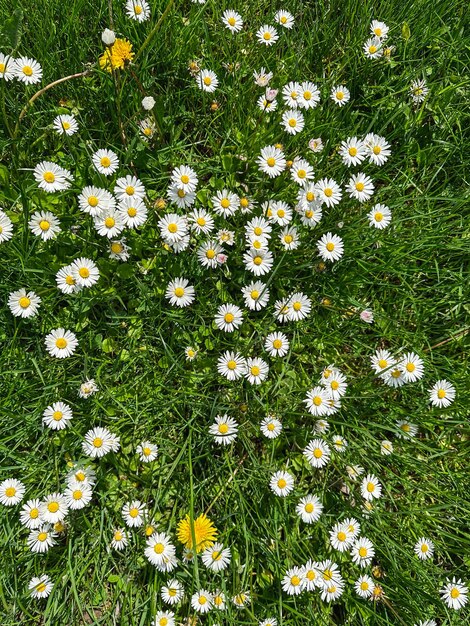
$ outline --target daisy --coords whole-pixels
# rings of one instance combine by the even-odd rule
[[[127,532],[125,529],[116,529],[113,534],[113,538],[110,545],[114,549],[119,551],[124,549],[128,545],[128,541]]]
[[[454,401],[456,393],[455,387],[448,381],[443,379],[436,382],[433,387],[428,390],[429,398],[432,405],[437,407],[444,408],[448,407]]]
[[[194,192],[186,192],[182,189],[174,185],[171,185],[168,190],[167,195],[171,203],[175,204],[180,208],[186,208],[190,207],[194,204],[196,196]]]
[[[226,602],[225,595],[221,590],[217,589],[212,595],[213,604],[213,608],[217,609],[218,610],[225,610],[226,606]]]
[[[174,612],[168,611],[158,611],[155,616],[153,626],[175,626],[175,616]]]
[[[125,227],[122,215],[118,210],[111,206],[94,217],[94,227],[100,236],[104,236],[110,239],[119,235]]]
[[[208,268],[216,268],[219,264],[219,255],[223,253],[223,249],[217,241],[211,239],[206,242],[200,246],[197,250],[197,256],[200,263],[203,267]]]
[[[171,176],[171,181],[174,186],[187,192],[194,192],[197,186],[198,182],[198,178],[196,173],[190,166],[183,165],[173,169]]]
[[[0,53],[0,79],[4,79],[5,81],[9,81],[15,78],[16,60],[9,56],[2,53]]]
[[[311,310],[311,302],[310,298],[301,292],[297,292],[290,296],[287,302],[288,310],[287,317],[289,321],[298,321],[306,318],[309,314]]]
[[[114,189],[114,193],[118,201],[121,202],[127,198],[132,198],[135,200],[143,200],[146,192],[143,184],[137,177],[130,175],[125,176],[117,179]]]
[[[412,99],[415,104],[418,104],[424,101],[429,91],[425,80],[419,79],[411,83],[410,91]]]
[[[290,82],[283,87],[282,94],[283,100],[286,105],[292,109],[296,109],[298,105],[298,101],[301,91],[301,85],[296,82]]]
[[[47,598],[50,594],[54,586],[52,582],[47,574],[44,574],[39,577],[33,577],[28,584],[28,588],[33,598]]]
[[[389,208],[385,205],[381,203],[374,205],[368,214],[369,224],[374,227],[378,229],[384,229],[390,224],[391,220],[391,212]]]
[[[279,37],[277,33],[276,29],[268,25],[264,25],[255,33],[259,43],[269,46],[273,45],[278,39]]]
[[[35,84],[41,81],[42,75],[42,66],[35,60],[28,57],[22,57],[15,59],[13,69],[16,79],[28,85],[31,84]]]
[[[66,516],[68,512],[68,508],[65,497],[60,493],[56,492],[45,497],[40,506],[40,516],[43,521],[50,524],[54,524],[59,521],[62,521]]]
[[[251,272],[256,276],[265,275],[271,271],[273,264],[273,258],[272,253],[268,250],[263,250],[251,249],[249,252],[245,253],[243,258],[244,260],[246,269]]]
[[[294,227],[285,227],[278,237],[285,250],[294,250],[298,248],[300,244],[300,241],[297,229]]]
[[[372,37],[367,39],[363,47],[364,54],[367,58],[371,59],[380,58],[383,54],[382,49],[382,45],[381,40],[377,37]]]
[[[200,89],[209,93],[213,93],[215,91],[219,84],[218,78],[214,72],[208,69],[205,69],[200,71],[196,78],[196,83]]]
[[[12,313],[16,317],[29,318],[34,316],[37,314],[41,300],[41,299],[34,291],[26,292],[26,289],[23,288],[9,294],[8,305]]]
[[[247,214],[252,212],[254,208],[254,204],[253,202],[249,197],[245,196],[240,196],[239,201],[240,212],[244,214]]]
[[[374,585],[374,581],[370,576],[366,575],[362,575],[354,584],[355,591],[360,597],[365,598],[369,598],[372,596]]]
[[[131,527],[139,527],[143,525],[144,521],[144,516],[146,513],[146,505],[142,503],[138,500],[133,500],[135,501],[128,502],[123,505],[121,513],[127,526]]]
[[[43,523],[41,519],[40,512],[40,499],[34,499],[32,500],[28,500],[22,507],[20,514],[20,523],[24,526],[29,529],[36,529]]]
[[[263,111],[267,113],[275,111],[277,108],[277,100],[273,99],[269,100],[266,95],[264,96],[260,96],[257,101],[257,104],[259,108]]]
[[[304,123],[304,118],[301,112],[294,109],[290,109],[283,113],[282,118],[282,124],[284,128],[289,134],[293,135],[297,134],[303,130],[305,122]]]
[[[363,467],[356,465],[352,465],[354,466],[346,466],[346,471],[348,475],[351,480],[356,481],[358,477],[364,473],[364,468],[361,468]]]
[[[84,441],[82,442],[82,446],[84,453],[92,458],[99,458],[112,451],[115,446],[116,437],[106,428],[97,427],[88,431],[85,435]]]
[[[68,485],[77,483],[84,484],[88,484],[92,487],[96,482],[96,474],[91,466],[86,466],[82,464],[75,464],[71,471],[68,473],[66,481]]]
[[[71,356],[75,351],[78,345],[78,341],[75,334],[68,330],[62,328],[58,328],[51,331],[45,338],[45,346],[50,355],[59,358],[65,358]]]
[[[270,356],[275,357],[282,357],[286,355],[289,349],[289,340],[284,334],[279,332],[275,332],[268,335],[265,340],[265,348],[268,352]]]
[[[162,600],[166,603],[172,605],[179,603],[182,599],[184,595],[184,590],[182,584],[176,579],[171,579],[161,588],[161,592]]]
[[[58,115],[53,121],[53,126],[56,131],[59,135],[65,134],[66,135],[71,136],[77,132],[78,128],[78,124],[75,117],[72,115]]]
[[[267,377],[269,372],[269,366],[263,359],[255,357],[256,358],[246,358],[246,369],[245,376],[251,384],[258,385],[262,383]]]
[[[226,569],[230,563],[231,557],[231,552],[229,548],[224,548],[223,544],[219,543],[214,543],[211,547],[206,549],[202,554],[202,560],[205,566],[210,570],[216,572]]]
[[[434,549],[434,543],[430,540],[423,537],[417,541],[414,547],[414,551],[420,560],[426,560],[433,557]]]
[[[350,99],[350,93],[348,89],[343,85],[338,85],[332,88],[330,96],[334,103],[341,107],[345,105]]]
[[[209,427],[209,433],[213,436],[216,443],[224,445],[227,445],[231,443],[236,439],[238,431],[238,424],[234,419],[225,414],[225,415],[215,417],[215,423]]]
[[[407,383],[411,382],[415,382],[423,377],[424,373],[424,364],[422,360],[419,356],[414,353],[410,352],[411,353],[406,353],[400,362],[399,366],[403,373],[404,378]]]
[[[291,175],[294,181],[300,185],[305,185],[309,180],[313,180],[314,174],[313,168],[311,166],[306,160],[302,159],[295,159],[292,166],[290,170]]]
[[[87,398],[94,394],[98,391],[98,387],[94,379],[86,379],[80,386],[78,394],[80,398]]]
[[[318,468],[322,468],[329,462],[330,458],[330,449],[327,443],[320,439],[312,439],[309,443],[303,452],[304,456],[305,456],[312,467]]]
[[[317,416],[322,416],[328,414],[328,405],[329,395],[323,387],[317,386],[307,392],[307,397],[303,402],[306,404],[309,411],[312,415]]]
[[[328,232],[317,242],[317,247],[320,255],[324,261],[336,261],[342,257],[344,250],[343,240],[338,236]]]
[[[384,23],[376,20],[373,20],[370,26],[370,32],[374,35],[379,38],[384,39],[386,38],[389,31],[389,27]]]
[[[347,449],[348,444],[347,440],[344,437],[340,436],[335,436],[332,441],[333,447],[339,452],[343,452]]]
[[[147,546],[145,549],[145,555],[151,564],[156,566],[160,566],[164,563],[166,559],[172,559],[175,555],[175,546],[171,543],[169,535],[165,533],[153,533],[147,540]]]
[[[418,429],[417,425],[414,424],[407,420],[399,420],[396,422],[396,426],[399,432],[397,434],[398,437],[404,439],[410,439],[416,436]]]
[[[373,195],[374,189],[374,185],[372,180],[362,172],[352,176],[346,186],[346,190],[349,194],[351,198],[356,198],[359,202],[363,202],[367,200]]]
[[[273,439],[278,437],[281,432],[283,427],[281,421],[272,415],[268,415],[261,421],[260,427],[262,434],[269,439]]]
[[[383,137],[372,133],[367,135],[364,141],[365,147],[369,157],[369,161],[381,167],[388,159],[391,154],[390,145]]]
[[[136,453],[138,454],[141,461],[145,463],[151,462],[157,458],[158,454],[158,446],[146,440],[139,444],[136,449]]]
[[[24,484],[20,481],[16,479],[5,479],[0,484],[0,503],[6,506],[13,506],[19,503],[23,498],[26,490]]]
[[[269,239],[271,236],[272,227],[269,221],[261,217],[256,217],[246,223],[245,228],[245,234],[248,240],[252,241],[254,237],[261,237]]]
[[[380,498],[382,491],[382,487],[380,483],[376,477],[372,474],[368,474],[363,480],[361,486],[361,494],[363,498],[367,501],[371,501],[375,498]]]
[[[273,492],[278,496],[285,497],[293,490],[294,486],[294,477],[289,473],[285,471],[279,471],[272,475],[270,482],[270,487]]]
[[[235,11],[231,10],[226,10],[222,15],[222,22],[230,31],[234,33],[238,32],[242,29],[243,25],[243,20],[240,14]]]
[[[255,71],[254,70],[253,75],[255,82],[255,84],[263,88],[267,86],[273,77],[272,73],[267,71],[263,66],[259,72]]]
[[[363,537],[356,540],[355,541],[351,549],[351,554],[353,562],[361,567],[365,567],[370,564],[375,554],[372,542],[368,539]]]
[[[352,137],[342,142],[338,152],[342,159],[343,163],[349,167],[359,165],[366,158],[367,154],[366,147],[363,142],[356,137]]]
[[[75,284],[81,287],[90,287],[97,283],[99,279],[99,269],[93,261],[87,258],[83,257],[75,260],[71,265],[71,273],[75,281]]]
[[[150,8],[146,0],[127,0],[125,8],[128,17],[142,23],[150,18]]]
[[[382,455],[387,456],[393,453],[393,443],[388,440],[384,440],[381,442],[381,446],[380,451]]]
[[[396,360],[391,354],[388,350],[377,350],[375,354],[371,357],[371,361],[372,367],[377,374],[381,374],[390,367],[396,363]]]
[[[398,365],[387,371],[382,374],[381,377],[386,384],[391,387],[400,387],[406,383],[406,379],[403,370]]]
[[[217,215],[221,215],[225,217],[229,217],[235,213],[239,205],[239,199],[237,195],[228,191],[224,188],[222,191],[218,191],[211,199],[214,209],[214,210]]]
[[[187,233],[188,226],[186,218],[185,218],[173,213],[168,213],[158,220],[158,227],[163,238],[169,243],[174,243],[183,238]]]
[[[74,482],[70,482],[64,492],[64,496],[66,504],[71,510],[79,510],[87,506],[90,502],[92,498],[92,486],[88,483]]]
[[[295,567],[286,571],[286,572],[281,582],[282,589],[289,595],[299,595],[303,591],[304,585],[304,579],[305,573],[303,568],[299,567]]]
[[[198,613],[204,614],[211,610],[213,602],[212,594],[208,590],[202,589],[192,595],[191,600],[191,605],[194,610]]]
[[[319,138],[313,138],[309,140],[308,147],[315,153],[321,152],[323,150],[324,146],[321,137],[317,137]]]
[[[270,293],[268,289],[264,283],[260,281],[254,281],[242,288],[242,293],[245,300],[245,304],[249,309],[257,311],[262,309],[268,304]]]
[[[347,386],[346,377],[342,373],[338,371],[334,371],[328,379],[324,384],[330,397],[334,400],[338,400],[345,395]]]
[[[165,296],[170,302],[171,306],[184,307],[188,306],[195,300],[195,290],[193,286],[189,285],[189,280],[182,278],[177,278],[169,283],[166,289]]]
[[[49,548],[55,545],[57,533],[52,528],[49,524],[44,524],[33,530],[32,529],[27,539],[28,546],[32,552],[41,553],[47,552]]]
[[[325,178],[318,181],[315,186],[315,191],[319,202],[326,204],[327,207],[331,207],[339,203],[342,197],[341,187],[332,179]]]
[[[291,29],[294,24],[294,18],[291,13],[284,10],[279,10],[274,16],[274,21],[282,26],[287,29]]]
[[[4,212],[0,210],[0,244],[11,239],[13,235],[13,225],[10,219]]]
[[[246,372],[246,360],[239,353],[227,351],[219,357],[217,367],[218,372],[229,380],[232,381],[244,376]]]
[[[251,600],[250,595],[248,592],[240,592],[232,598],[232,601],[237,608],[240,609],[244,608],[250,601]]]
[[[111,150],[107,149],[99,149],[93,154],[92,158],[92,162],[95,168],[98,172],[107,176],[111,175],[118,169],[119,165],[119,160],[115,152]]]
[[[310,109],[316,107],[320,100],[320,92],[318,88],[314,83],[306,81],[301,84],[300,89],[300,95],[298,99],[298,106],[303,109]]]
[[[218,328],[226,332],[232,332],[238,328],[243,322],[243,312],[238,306],[231,304],[224,304],[219,307],[216,315],[215,316],[215,322]]]
[[[62,402],[56,402],[44,409],[43,416],[43,420],[44,424],[53,430],[61,430],[66,428],[73,416],[70,406]]]
[[[341,596],[344,590],[344,584],[341,580],[340,582],[332,582],[325,586],[323,588],[321,592],[321,599],[327,602],[331,602],[335,600]]]
[[[439,591],[445,604],[450,608],[457,610],[465,606],[468,600],[468,589],[463,581],[454,577],[452,581],[448,580],[444,587]]]
[[[73,176],[69,171],[59,166],[55,163],[47,161],[42,161],[35,166],[33,173],[38,186],[45,191],[51,193],[64,190],[70,187],[71,181],[73,181]]]
[[[256,159],[260,170],[267,174],[271,178],[279,176],[286,167],[286,160],[283,151],[279,148],[275,146],[267,146],[261,149],[261,155]]]
[[[81,211],[90,215],[93,217],[100,215],[103,211],[107,211],[109,207],[114,208],[116,203],[114,198],[107,190],[92,186],[87,186],[82,191],[78,197],[78,203]]]
[[[50,211],[37,211],[32,214],[31,219],[28,223],[29,228],[36,236],[40,236],[43,241],[49,240],[55,237],[61,230],[59,221]]]
[[[299,502],[296,507],[296,512],[301,518],[303,522],[310,524],[316,522],[320,517],[323,511],[323,506],[319,499],[314,495],[310,494],[303,497]]]
[[[414,625],[417,626],[437,626],[435,620],[431,619],[429,620],[420,620],[420,622]]]
[[[188,215],[188,219],[191,225],[192,230],[193,230],[198,234],[209,234],[213,230],[214,226],[214,219],[210,213],[203,209],[195,209]]]
[[[259,626],[277,626],[277,620],[274,618],[270,617],[266,619],[259,622]]]
[[[290,207],[285,202],[281,201],[276,202],[272,203],[272,212],[271,221],[281,226],[284,226],[290,223],[292,219],[292,211]]]
[[[330,543],[333,548],[341,552],[345,552],[351,545],[353,541],[353,539],[350,533],[348,533],[347,528],[341,521],[335,524],[330,532]]]

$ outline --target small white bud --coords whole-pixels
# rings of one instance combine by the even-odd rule
[[[152,110],[155,105],[155,101],[153,97],[149,96],[143,98],[142,103],[142,107],[146,110]]]
[[[116,37],[114,31],[111,30],[106,28],[102,33],[101,37],[103,42],[106,46],[111,46],[115,43]]]

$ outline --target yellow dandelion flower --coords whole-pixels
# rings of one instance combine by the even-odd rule
[[[127,64],[132,61],[134,54],[132,51],[132,44],[126,39],[121,39],[117,38],[112,46],[107,47],[107,48],[99,60],[100,67],[110,72],[114,69],[124,69]]]
[[[218,533],[213,523],[205,514],[201,514],[198,518],[194,520],[194,535],[196,543],[196,552],[198,553],[212,546],[217,537]],[[178,540],[188,549],[192,549],[193,545],[193,540],[191,528],[190,516],[188,515],[178,523]]]

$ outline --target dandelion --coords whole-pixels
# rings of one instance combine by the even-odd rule
[[[197,553],[201,552],[213,545],[217,538],[218,532],[212,521],[205,515],[205,514],[201,514],[198,518],[191,520],[189,514],[178,523],[178,540],[189,550],[193,549],[193,534],[194,532],[195,548]]]
[[[134,53],[132,50],[132,44],[126,39],[116,38],[113,44],[107,47],[107,48],[103,54],[99,59],[100,68],[111,73],[114,70],[121,70],[126,68],[130,63],[134,57]]]

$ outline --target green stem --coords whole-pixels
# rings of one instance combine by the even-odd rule
[[[194,525],[194,498],[193,477],[192,454],[192,430],[190,430],[188,438],[188,461],[190,485],[190,510],[189,514],[190,520],[190,526],[192,542],[192,549],[193,555],[194,571],[197,588],[199,588],[199,579],[197,558],[196,545],[196,539]]]
[[[2,110],[2,114],[4,123],[9,135],[10,135],[10,138],[13,138],[13,134],[9,123],[7,114],[6,110],[5,99],[5,80],[1,80],[2,85],[1,102]]]
[[[155,35],[158,31],[161,25],[172,7],[174,3],[174,0],[169,0],[168,4],[157,22],[145,40],[141,47],[137,52],[133,60],[133,63],[136,63],[137,60],[148,46]]]

